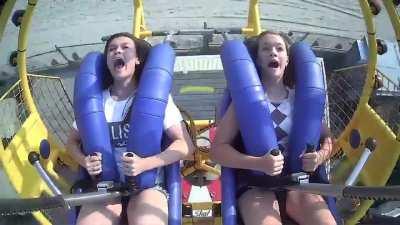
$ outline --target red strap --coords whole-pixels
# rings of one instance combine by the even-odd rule
[[[187,203],[188,201],[192,186],[189,182],[184,179],[182,179],[182,201],[183,203]]]
[[[212,181],[208,186],[209,192],[211,197],[213,201],[221,201],[221,184],[220,179],[219,179]],[[209,130],[209,137],[212,143],[214,140],[216,135],[217,129],[217,127],[211,127]]]
[[[214,141],[217,129],[216,127],[211,127],[209,130],[209,138],[212,143]]]
[[[213,181],[208,185],[207,186],[210,196],[213,201],[221,201],[221,184],[219,179]],[[184,179],[182,179],[182,201],[183,203],[187,203],[189,198],[192,187],[192,186],[189,182]],[[216,127],[211,127],[209,130],[209,137],[212,143],[213,139],[214,140],[216,133]]]
[[[219,179],[212,181],[208,186],[207,184],[208,190],[209,192],[212,200],[215,201],[221,201],[221,184],[220,179]]]

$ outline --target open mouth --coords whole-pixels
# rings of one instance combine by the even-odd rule
[[[273,68],[278,68],[279,66],[279,62],[274,60],[272,61],[268,64],[268,67]]]
[[[115,60],[114,63],[114,68],[117,69],[122,69],[125,65],[125,63],[123,59],[119,58]]]

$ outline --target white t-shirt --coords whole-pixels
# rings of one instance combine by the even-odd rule
[[[118,101],[115,100],[111,97],[109,89],[103,90],[103,103],[105,116],[110,132],[110,137],[112,146],[114,151],[114,155],[119,171],[122,180],[124,179],[121,164],[121,160],[122,154],[127,151],[127,142],[129,131],[129,121],[125,119],[127,116],[134,97],[132,96],[124,100]],[[183,119],[179,110],[173,101],[172,97],[169,95],[164,117],[163,126],[164,131],[172,126],[180,123]],[[77,126],[74,120],[73,126],[77,131]]]
[[[129,108],[132,103],[133,97],[123,100],[117,101],[111,98],[109,89],[103,90],[103,104],[105,116],[107,122],[119,122],[123,120],[128,112]],[[163,123],[164,130],[166,130],[173,125],[180,123],[183,119],[179,110],[172,99],[171,95],[169,95],[168,100],[167,107],[166,105],[165,115]],[[75,120],[72,127],[78,130]]]

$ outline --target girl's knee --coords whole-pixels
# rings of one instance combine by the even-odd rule
[[[291,217],[296,217],[296,215],[301,214],[299,211],[298,206],[299,208],[299,204],[298,204],[294,202],[290,202],[288,201],[286,205],[286,213]]]
[[[262,225],[266,224],[271,225],[271,224],[276,225],[281,225],[280,219],[279,206],[274,193],[265,191],[262,191],[255,189],[245,192],[239,199],[239,207],[242,218],[246,224],[253,224]]]
[[[100,205],[87,205],[82,207],[78,216],[77,220],[77,224],[80,225],[92,224],[94,220],[95,221],[99,224],[114,224],[118,221],[119,221],[122,209],[122,208],[121,204],[111,204],[106,206]]]
[[[164,212],[164,211],[159,209],[159,211],[153,208],[154,209],[143,210],[137,209],[128,213],[128,217],[129,225],[166,225],[168,220],[168,213]]]
[[[156,190],[153,189],[149,190],[144,190],[138,195],[132,198],[129,202],[128,209],[127,208],[129,225],[162,225],[167,224],[168,218],[168,206],[166,196]]]
[[[309,194],[296,192],[288,192],[286,206],[286,211],[289,216],[294,219],[301,224],[308,224],[312,223],[315,224],[332,225],[336,225],[336,222],[325,201],[320,195]]]
[[[295,214],[302,213],[300,214],[307,213],[310,211],[327,208],[327,205],[324,199],[319,195],[310,194],[306,193],[294,192],[288,192],[287,197],[286,211],[290,214],[292,213]]]

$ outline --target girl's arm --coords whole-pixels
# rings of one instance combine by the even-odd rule
[[[283,165],[283,155],[274,156],[267,154],[261,157],[256,157],[241,153],[239,151],[232,147],[231,143],[233,142],[238,133],[239,129],[232,103],[230,105],[227,111],[222,119],[218,125],[216,137],[211,147],[210,156],[213,161],[227,167],[236,168],[248,169],[253,170],[258,170],[263,172],[269,175],[275,175],[280,173],[282,169]]]
[[[136,176],[140,174],[145,171],[165,166],[183,159],[188,158],[193,154],[194,150],[194,146],[190,137],[186,129],[184,122],[180,122],[180,123],[173,125],[166,130],[166,133],[172,142],[164,151],[156,155],[144,158],[134,155],[133,157],[129,157],[123,156],[122,160],[124,163],[124,174],[131,176]]]
[[[317,167],[325,162],[331,158],[334,153],[333,146],[333,139],[330,134],[329,130],[325,123],[323,123],[320,141],[321,145],[319,151],[311,153],[305,153],[302,158],[303,158],[303,170],[308,172],[312,172],[316,170]]]
[[[84,167],[85,165],[85,156],[82,152],[80,148],[81,143],[81,139],[79,135],[78,131],[72,128],[69,133],[66,146],[67,151],[69,152],[74,159],[76,161],[82,166]]]
[[[95,156],[86,156],[82,153],[81,148],[81,139],[79,134],[77,130],[73,129],[72,128],[69,134],[66,146],[67,151],[69,152],[74,159],[75,160],[83,167],[87,170],[89,174],[93,176],[101,173],[102,169],[101,164],[101,155],[99,154]]]
[[[168,165],[177,161],[190,158],[193,154],[194,150],[194,146],[190,137],[187,131],[186,126],[183,121],[178,124],[172,126],[166,130],[166,133],[172,142],[164,151],[157,155],[145,158],[148,162],[151,168],[150,169]]]
[[[322,129],[320,141],[320,150],[318,151],[319,155],[319,164],[321,164],[330,159],[334,153],[333,144],[334,138],[333,138],[329,129],[325,122],[322,125]]]

